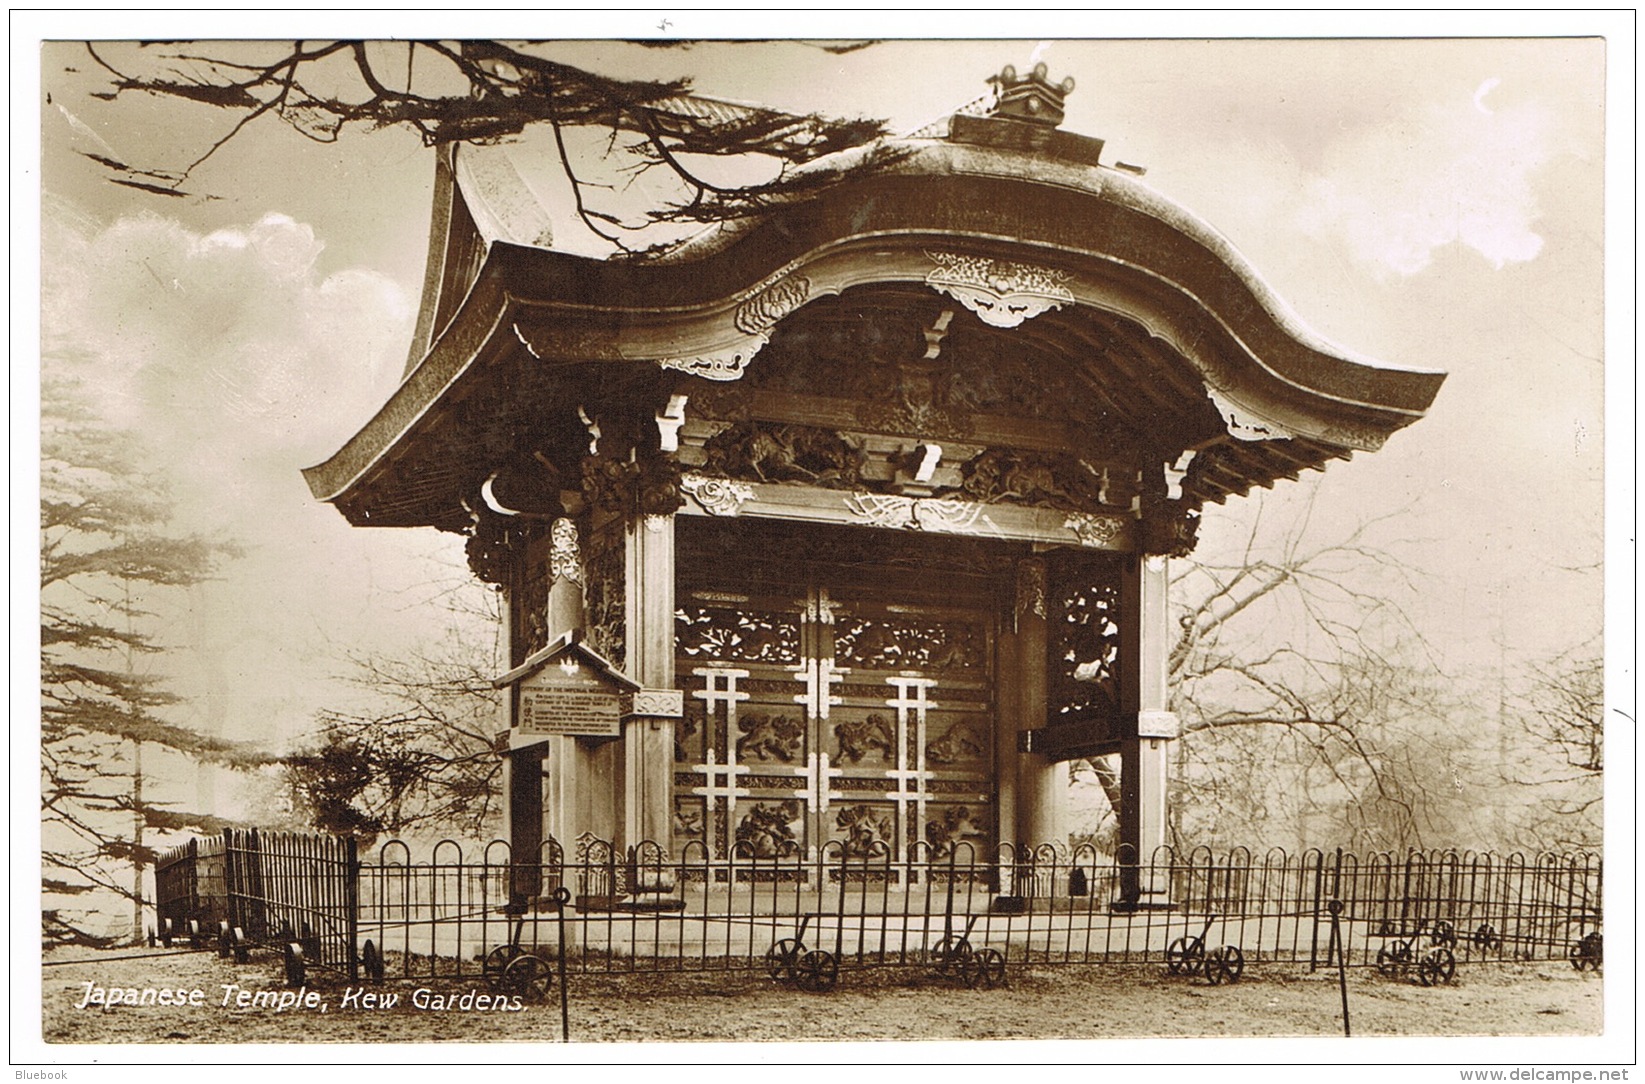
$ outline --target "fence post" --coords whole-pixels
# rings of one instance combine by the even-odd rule
[[[235,894],[237,864],[233,844],[232,829],[226,829],[222,832],[224,863],[223,886],[226,916],[231,928],[244,928]]]
[[[1319,918],[1323,895],[1323,852],[1314,851],[1319,857],[1315,867],[1313,909],[1313,925],[1311,929],[1309,971],[1313,974],[1317,969],[1318,963],[1317,956],[1320,918]],[[1305,862],[1308,852],[1304,851]]]
[[[359,886],[360,866],[357,841],[352,835],[344,839],[344,852],[345,864],[343,888],[344,892],[345,950],[347,954],[347,968],[349,980],[356,983],[359,979],[359,965],[358,942],[360,912],[359,903]]]

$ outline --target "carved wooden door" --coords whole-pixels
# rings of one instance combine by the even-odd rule
[[[680,585],[677,672],[688,703],[676,745],[675,847],[698,842],[719,858],[740,844],[739,855],[761,858],[807,854],[833,839],[852,856],[878,855],[883,844],[894,862],[905,858],[911,845],[922,840],[939,857],[958,841],[968,841],[982,860],[994,838],[994,611],[987,598],[955,597],[951,586],[815,566],[790,590],[752,580],[731,584],[711,578]]]

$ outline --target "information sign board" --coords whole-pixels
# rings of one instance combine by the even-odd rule
[[[518,731],[523,735],[616,737],[621,735],[621,709],[619,691],[585,662],[568,655],[550,663],[518,685]]]

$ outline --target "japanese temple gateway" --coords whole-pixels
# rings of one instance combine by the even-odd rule
[[[1166,709],[1167,562],[1192,551],[1202,509],[1381,443],[1427,410],[1444,376],[1349,358],[1302,327],[1223,237],[1102,158],[1103,141],[1059,130],[1068,82],[1050,83],[1042,66],[1022,77],[1007,69],[987,115],[955,114],[934,137],[896,140],[893,162],[756,217],[720,226],[660,257],[612,262],[570,255],[500,229],[483,196],[487,148],[448,150],[438,166],[430,265],[413,365],[389,402],[330,460],[305,472],[314,493],[361,527],[434,527],[466,534],[473,572],[505,592],[512,671],[505,676],[510,837],[517,849],[583,837],[769,858],[839,839],[847,850],[993,844],[1060,841],[1068,759],[1118,752],[1122,768],[1121,838],[1145,857],[1165,839],[1167,763],[1178,723]]]

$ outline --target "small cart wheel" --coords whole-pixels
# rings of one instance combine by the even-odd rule
[[[1498,950],[1502,945],[1502,939],[1493,926],[1487,923],[1482,923],[1473,933],[1471,940],[1474,947],[1482,952],[1489,952]]]
[[[230,925],[226,919],[219,922],[217,942],[217,954],[219,958],[226,959],[230,957],[233,951],[233,943]]]
[[[539,1003],[545,1001],[552,989],[554,980],[553,971],[548,962],[530,953],[520,955],[507,964],[499,985],[503,992],[517,996],[527,1003]]]
[[[306,974],[305,953],[302,945],[294,941],[285,943],[284,957],[285,982],[288,987],[300,987],[305,984]]]
[[[1448,947],[1440,946],[1428,952],[1422,959],[1418,966],[1418,976],[1422,986],[1433,986],[1451,983],[1455,973],[1455,956]]]
[[[1570,946],[1568,956],[1573,966],[1579,970],[1597,970],[1602,962],[1602,934],[1595,932],[1587,935],[1579,942]]]
[[[958,972],[969,960],[973,953],[972,947],[966,937],[950,935],[943,938],[932,951],[933,967],[938,974],[947,974],[951,967]]]
[[[980,983],[984,988],[992,989],[1006,985],[1006,962],[1004,954],[997,949],[991,948],[984,948],[974,956],[973,960],[980,979]],[[974,988],[977,983],[970,983]]]
[[[1181,937],[1172,942],[1166,949],[1166,962],[1169,973],[1193,975],[1199,972],[1204,963],[1204,942],[1198,937]]]
[[[1228,945],[1211,952],[1205,959],[1204,966],[1206,978],[1212,985],[1231,984],[1238,982],[1242,976],[1244,964],[1242,951],[1238,946]]]
[[[796,969],[796,980],[800,988],[812,993],[826,993],[833,989],[837,981],[838,973],[838,962],[832,954],[825,950],[813,950],[800,957]]]
[[[1409,942],[1396,940],[1381,947],[1378,951],[1375,968],[1384,976],[1395,977],[1402,973],[1411,961],[1411,950]]]
[[[204,935],[199,920],[191,919],[188,924],[189,942],[191,948],[198,949],[203,947],[205,943]]]
[[[171,949],[175,935],[175,929],[173,921],[169,917],[161,920],[160,933],[160,940],[164,947]]]
[[[239,927],[234,927],[231,932],[231,938],[233,949],[233,955],[236,963],[245,964],[249,962],[250,954],[250,947],[243,930]]]
[[[499,982],[510,964],[524,953],[518,945],[511,943],[498,946],[487,953],[482,962],[482,976],[485,981],[494,986]]]
[[[1444,920],[1440,920],[1435,923],[1431,936],[1431,940],[1434,945],[1452,948],[1456,945],[1458,940],[1455,928],[1451,922]]]
[[[795,939],[782,939],[769,948],[765,957],[767,974],[773,980],[779,982],[788,982],[794,979],[796,962],[806,950],[802,942]]]
[[[372,940],[368,939],[364,943],[361,953],[361,962],[364,973],[372,982],[380,983],[384,980],[385,972],[385,962],[381,952]]]

